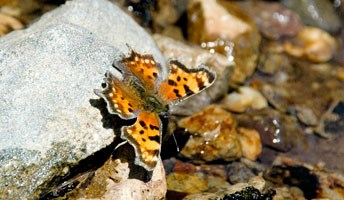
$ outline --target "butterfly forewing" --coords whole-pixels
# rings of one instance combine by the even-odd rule
[[[136,155],[135,164],[139,165],[150,171],[153,170],[157,163],[159,156],[160,151],[161,135],[161,129],[162,127],[160,119],[157,113],[145,111],[141,111],[138,116],[136,122],[131,126],[126,126],[122,128],[122,138],[128,140],[130,144],[134,146]]]
[[[170,61],[170,73],[168,77],[165,81],[161,83],[159,90],[159,96],[164,100],[162,101],[168,102],[179,101],[186,98],[198,93],[204,89],[208,87],[214,82],[215,78],[215,74],[207,69],[202,67],[197,69],[188,69],[183,65],[177,61]]]
[[[107,72],[105,82],[106,80],[106,87],[103,91],[95,90],[95,93],[106,100],[109,112],[113,114],[117,114],[123,119],[132,119],[137,117],[139,111],[142,106],[142,101],[136,91],[131,87],[120,80],[109,72]]]
[[[123,65],[130,70],[130,72],[134,74],[142,83],[145,87],[147,89],[151,91],[155,90],[156,83],[159,82],[161,67],[159,63],[156,63],[152,55],[148,54],[139,54],[132,50],[131,50],[130,54],[128,57],[124,58],[117,64],[122,65]]]

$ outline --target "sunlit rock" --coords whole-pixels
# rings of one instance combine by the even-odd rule
[[[267,101],[263,95],[257,90],[251,87],[245,86],[238,88],[238,92],[234,92],[226,96],[221,102],[222,105],[227,109],[231,111],[238,112],[243,112],[248,109],[250,108],[255,109],[262,109],[267,107]]]
[[[239,141],[241,146],[243,157],[247,158],[251,160],[255,160],[258,158],[262,151],[262,145],[259,133],[255,129],[239,128],[238,129],[238,133],[239,131],[238,137],[239,135]]]
[[[304,58],[314,62],[326,62],[332,58],[336,52],[337,46],[335,39],[330,35],[326,32],[320,29],[311,27],[306,27],[298,33],[294,39],[288,40],[285,41],[284,46],[285,51],[290,55],[300,58]]]
[[[208,161],[221,160],[230,161],[239,158],[243,155],[255,160],[261,151],[261,144],[259,135],[256,131],[238,128],[235,121],[232,117],[231,114],[219,106],[213,105],[205,109],[201,112],[195,114],[190,117],[185,118],[179,121],[178,125],[184,128],[191,133],[191,136],[181,152],[182,156],[195,160]]]
[[[188,39],[193,42],[200,45],[203,48],[208,49],[210,53],[219,52],[226,56],[230,61],[234,61],[236,65],[234,69],[231,81],[233,83],[242,83],[246,78],[252,74],[256,66],[260,41],[260,36],[254,21],[238,7],[237,3],[225,1],[205,0],[193,0],[189,2],[188,9]]]

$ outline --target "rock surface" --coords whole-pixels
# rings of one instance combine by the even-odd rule
[[[243,112],[249,108],[256,109],[262,109],[267,107],[268,105],[267,101],[261,93],[257,90],[251,87],[247,86],[243,86],[239,88],[238,87],[238,92],[233,92],[228,95],[221,101],[223,106],[227,109],[234,112]]]
[[[120,56],[128,53],[127,43],[137,51],[152,53],[156,60],[164,64],[164,60],[150,36],[129,17],[113,4],[104,0],[78,0],[69,2],[57,9],[46,14],[38,21],[25,30],[16,31],[0,39],[0,114],[0,199],[29,199],[38,198],[55,177],[69,174],[69,169],[83,159],[110,144],[114,138],[114,130],[110,128],[105,128],[102,116],[98,108],[92,103],[98,98],[92,91],[101,87],[105,72],[112,69],[112,62]]]
[[[133,155],[134,152],[129,144],[127,144],[120,147],[117,152],[106,161],[101,167],[96,170],[93,174],[89,175],[91,178],[84,180],[77,180],[81,182],[72,192],[65,195],[69,199],[81,199],[85,200],[98,199],[114,199],[113,196],[117,199],[160,199],[164,197],[167,189],[165,177],[165,171],[162,162],[158,162],[155,170],[151,173],[146,173],[142,167],[134,166],[134,159],[127,160],[123,154]],[[115,154],[122,154],[119,157]],[[149,182],[146,177],[149,177]]]
[[[296,37],[291,40],[287,40],[284,44],[284,49],[286,53],[295,57],[299,57],[307,59],[313,62],[326,62],[330,60],[334,55],[336,51],[337,47],[336,41],[331,35],[324,31],[320,29],[311,27],[306,27],[300,31],[296,36]]]
[[[302,23],[298,15],[294,12],[284,7],[277,3],[271,2],[268,3],[264,1],[245,1],[239,3],[242,8],[249,14],[253,17],[256,22],[259,29],[262,35],[270,39],[276,40],[285,37],[293,36],[302,28]]]
[[[306,199],[327,199],[340,200],[344,198],[343,185],[344,187],[344,177],[340,174],[334,172],[330,172],[322,169],[321,164],[314,166],[300,162],[298,162],[286,157],[280,156],[274,162],[274,166],[263,175],[268,180],[272,182],[284,183],[293,180],[291,185],[296,186],[302,190],[305,194]]]
[[[197,193],[189,195],[184,198],[186,200],[190,200],[197,199],[201,200],[214,199],[272,199],[275,194],[275,191],[270,189],[266,189],[266,183],[264,179],[258,176],[256,177],[252,177],[248,183],[238,183],[227,188],[216,192],[209,192]]]
[[[209,0],[193,0],[189,2],[187,11],[188,19],[188,37],[191,42],[198,44],[203,48],[207,49],[212,53],[217,52],[226,56],[228,60],[236,62],[231,77],[230,84],[234,84],[243,83],[246,78],[252,75],[255,69],[259,50],[259,46],[261,38],[255,23],[253,19],[249,16],[234,2]]]
[[[330,2],[326,0],[282,0],[280,3],[298,13],[305,24],[312,26],[318,27],[325,30],[329,32],[335,32],[339,31],[341,25],[339,17],[335,14],[334,9]]]
[[[229,161],[237,159],[243,156],[253,160],[257,159],[261,152],[261,141],[258,132],[254,130],[239,128],[236,123],[231,114],[219,106],[215,105],[212,105],[199,112],[189,117],[181,119],[178,123],[179,126],[189,131],[191,135],[186,144],[180,152],[181,156],[195,160],[208,162],[211,161],[222,160]]]

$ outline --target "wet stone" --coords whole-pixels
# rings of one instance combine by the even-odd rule
[[[273,166],[271,170],[267,171],[265,175],[266,179],[279,184],[283,183],[290,186],[296,186],[302,190],[305,198],[308,199],[317,198],[340,199],[344,199],[344,193],[343,189],[344,185],[344,177],[341,175],[334,172],[329,172],[325,170],[320,167],[314,166],[304,163],[295,161],[286,157],[278,157],[275,161]]]
[[[188,13],[188,36],[189,40],[208,50],[212,53],[217,52],[226,56],[230,61],[234,61],[236,64],[231,77],[231,84],[241,83],[254,72],[258,56],[259,46],[261,37],[253,19],[249,16],[234,2],[209,0],[193,0],[189,2],[187,13]],[[194,31],[196,30],[204,30],[202,31]]]
[[[239,18],[234,11],[239,11],[235,4],[229,4],[223,5],[224,2],[217,1],[213,0],[208,1],[202,0],[193,0],[188,3],[188,10],[190,26],[188,28],[188,33],[190,40],[199,43],[206,42],[202,40],[213,40],[222,37],[221,39],[233,39],[244,33],[252,31],[250,25],[244,21],[248,19]],[[201,32],[197,32],[195,28],[204,28],[205,31]],[[225,7],[227,6],[231,6],[231,8]]]
[[[244,164],[240,162],[234,162],[232,163],[227,165],[226,168],[227,174],[227,178],[229,181],[229,182],[233,184],[247,182],[250,178],[255,176],[255,175],[251,170],[250,168],[249,168]]]
[[[237,130],[239,134],[238,136],[242,152],[243,157],[252,160],[256,160],[260,155],[262,151],[262,144],[260,135],[258,131],[254,129],[245,128],[241,127],[238,127]]]
[[[329,103],[330,103],[337,99],[343,99],[343,92],[341,76],[342,67],[340,65],[332,63],[320,63],[316,64],[306,61],[302,61],[298,59],[289,59],[283,64],[278,62],[276,63],[271,63],[271,65],[275,64],[280,66],[275,68],[274,73],[257,73],[251,83],[256,86],[267,99],[271,107],[287,115],[290,115],[297,118],[307,133],[312,133],[314,130],[311,126],[321,125],[321,118],[329,107]],[[279,47],[270,42],[268,46],[263,52],[265,52],[263,57],[268,57],[270,51],[279,52]],[[326,137],[326,133],[322,135]]]
[[[205,191],[208,189],[208,184],[206,180],[199,176],[195,174],[176,173],[172,173],[168,175],[166,179],[167,183],[167,187],[168,191],[173,191],[185,193],[190,194]]]
[[[225,190],[229,188],[230,188],[231,184],[227,182],[225,177],[221,177],[209,175],[207,177],[208,188],[207,192],[216,192]]]
[[[337,38],[338,44],[338,50],[337,50],[335,55],[334,56],[334,60],[339,63],[339,64],[343,66],[344,64],[344,27],[343,29],[342,27],[341,32],[337,37],[336,40]],[[344,4],[341,5],[344,7]],[[344,12],[343,13],[344,15]]]
[[[336,14],[333,7],[329,1],[325,0],[282,0],[281,3],[285,6],[298,13],[304,23],[308,25],[318,27],[325,30],[329,32],[335,33],[339,30],[341,25],[339,17]]]
[[[216,177],[222,178],[222,179],[226,180],[226,170],[224,165],[218,164],[202,164],[197,167],[198,171],[204,174],[209,175]]]
[[[281,114],[279,112],[269,109],[258,111],[253,111],[244,115],[236,115],[235,117],[239,123],[240,126],[252,128],[258,131],[260,135],[263,145],[271,147],[279,151],[287,152],[297,145],[302,144],[305,139],[303,135],[302,131],[300,127],[295,119],[289,116]]]
[[[268,80],[273,79],[272,82],[280,84],[287,80],[288,76],[287,74],[291,67],[291,64],[289,59],[288,56],[283,53],[283,45],[278,42],[271,42],[265,41],[265,44],[262,46],[259,58],[258,68],[259,72],[262,72],[265,76],[266,74],[265,79]]]
[[[291,10],[286,8],[278,3],[261,1],[245,1],[238,4],[248,13],[253,17],[256,22],[259,29],[263,36],[270,39],[277,40],[283,37],[288,37],[296,35],[301,28],[302,24],[299,17],[296,13]]]
[[[257,182],[253,183],[244,183],[240,183],[233,185],[232,185],[225,190],[209,193],[211,192],[206,192],[189,195],[184,198],[189,200],[194,199],[206,200],[207,199],[234,199],[232,200],[240,199],[255,200],[268,199],[272,199],[275,194],[275,191],[271,189],[261,188],[257,188],[255,184],[260,185],[265,184],[264,180],[258,177]]]
[[[296,106],[296,108],[295,108],[297,113],[296,115],[300,121],[306,125],[314,126],[318,124],[318,119],[316,115],[314,114],[313,110],[307,107],[303,106]]]
[[[321,118],[319,124],[316,129],[316,132],[321,135],[327,137],[342,136],[344,128],[344,103],[341,101],[334,101],[330,106],[329,108],[324,114]]]
[[[183,119],[178,122],[179,126],[187,129],[191,134],[190,138],[184,147],[181,151],[181,156],[196,160],[211,161],[220,159],[225,160],[232,160],[241,157],[242,154],[240,144],[238,140],[235,122],[233,120],[230,114],[221,108],[217,106],[211,106],[200,112],[194,115]]]
[[[173,173],[195,175],[202,179],[206,180],[206,181],[208,185],[208,189],[205,191],[211,191],[216,192],[214,191],[222,190],[229,187],[230,184],[227,182],[225,166],[220,164],[200,164],[202,165],[193,164],[189,162],[182,162],[184,161],[173,159],[176,161],[173,170],[169,171],[168,175]],[[185,193],[187,192],[186,191],[180,191],[178,192]]]
[[[292,56],[299,58],[303,58],[313,62],[326,62],[330,60],[334,55],[336,51],[337,47],[336,41],[331,35],[324,31],[320,29],[312,27],[304,27],[296,36],[296,37],[290,40],[286,40],[284,43],[285,52]]]
[[[293,186],[297,186],[303,190],[307,199],[315,198],[316,197],[316,193],[318,182],[317,178],[307,169],[303,167],[299,166],[293,166],[287,167],[281,166],[277,167],[277,166],[271,169],[266,176],[273,177],[272,179],[267,179],[276,183],[282,183],[289,184]]]
[[[344,102],[342,101],[341,101],[337,103],[332,112],[334,120],[330,120],[326,122],[325,129],[326,132],[329,132],[333,134],[343,134],[344,126]]]
[[[276,196],[275,194],[274,199],[278,200],[291,199],[306,200],[306,199],[303,194],[302,190],[301,190],[297,187],[291,187],[286,186],[282,187],[274,187],[275,192],[276,190]]]
[[[171,158],[167,159],[164,159],[163,162],[164,167],[166,175],[170,174],[169,173],[173,172],[173,169],[176,164],[177,161],[176,158]]]
[[[195,173],[197,170],[196,166],[190,163],[185,163],[178,160],[177,160],[174,166],[173,171],[173,172],[182,173],[187,173],[192,174],[190,173]]]
[[[288,100],[291,98],[286,88],[279,87],[274,85],[266,84],[262,84],[261,89],[262,93],[266,98],[271,105],[276,109],[282,112],[286,112],[288,110],[289,104]]]
[[[156,8],[152,13],[153,23],[153,27],[156,32],[160,32],[160,30],[170,26],[170,25],[175,24],[184,12],[186,12],[187,4],[187,0],[175,1],[162,0],[158,1],[157,2]]]
[[[231,111],[236,112],[243,112],[250,108],[255,109],[262,109],[267,107],[268,105],[267,101],[263,95],[257,90],[251,87],[247,86],[243,86],[239,88],[238,87],[238,92],[233,92],[228,95],[224,98],[222,99],[221,104],[223,107]]]
[[[244,154],[243,151],[247,148],[246,144],[252,145],[254,155],[248,151],[246,155],[252,155],[251,159],[255,159],[260,154],[261,150],[260,137],[256,132],[246,132],[246,130],[242,130],[239,131],[237,126],[230,113],[221,108],[220,106],[212,105],[205,109],[201,112],[197,113],[190,117],[185,118],[179,121],[178,125],[190,131],[191,137],[181,151],[181,156],[195,160],[204,161],[209,161],[222,160],[229,161],[240,157]],[[251,133],[257,136],[255,137],[250,137]],[[243,131],[243,135],[239,132]],[[251,138],[254,141],[250,141]]]

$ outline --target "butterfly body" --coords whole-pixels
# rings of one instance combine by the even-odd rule
[[[147,111],[160,113],[163,114],[168,112],[168,104],[164,104],[163,102],[155,91],[150,91],[143,87],[141,82],[135,78],[129,75],[129,76],[128,80],[124,80],[128,86],[130,86],[132,91],[136,91],[137,95],[139,96],[143,103],[142,105],[142,109]]]
[[[168,105],[163,105],[160,100],[159,100],[154,96],[147,96],[146,98],[145,96],[145,101],[148,103],[144,105],[144,109],[148,111],[152,111],[163,114],[168,112]]]
[[[204,67],[197,69],[188,69],[183,65],[177,61],[170,61],[170,73],[166,79],[162,81],[160,64],[155,62],[152,55],[148,54],[139,54],[131,49],[130,55],[115,63],[114,67],[122,73],[123,79],[116,77],[107,71],[105,81],[107,86],[102,90],[95,90],[95,93],[107,102],[107,107],[110,113],[119,115],[122,119],[132,119],[136,118],[136,122],[130,126],[123,126],[121,130],[121,138],[126,140],[134,147],[136,155],[135,164],[139,165],[150,171],[154,169],[158,161],[161,145],[162,123],[158,115],[168,115],[169,106],[177,103],[186,98],[198,93],[213,83],[215,79],[215,74]]]

